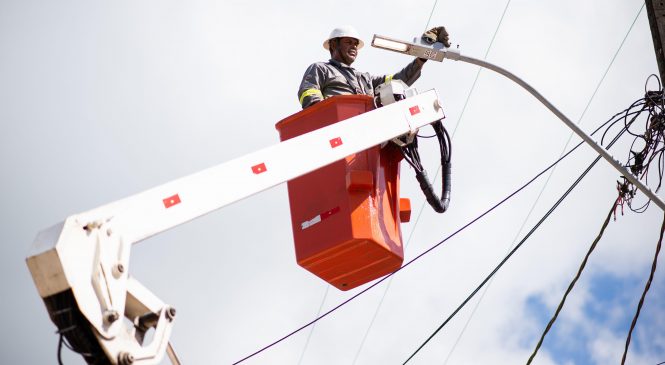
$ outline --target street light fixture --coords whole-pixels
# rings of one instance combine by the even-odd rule
[[[407,44],[384,37],[375,35],[372,41],[372,46],[402,53],[406,52],[409,48]]]
[[[435,43],[431,45],[423,43],[416,43],[415,39],[413,43],[378,35],[374,35],[372,42],[373,47],[379,48],[409,55],[430,60],[441,62],[451,50],[444,47],[442,43]]]
[[[402,41],[396,39],[375,35],[372,41],[372,46],[400,53],[441,62],[445,58],[468,63],[492,70],[503,75],[521,86],[535,97],[551,111],[608,162],[622,175],[625,177],[659,207],[665,211],[665,202],[648,187],[643,184],[639,179],[629,171],[603,147],[588,135],[530,85],[512,73],[498,66],[483,60],[461,55],[458,49],[445,48],[442,43],[436,43],[429,45],[422,42],[419,44]]]

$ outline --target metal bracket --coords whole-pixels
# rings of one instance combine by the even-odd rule
[[[417,135],[418,131],[419,130],[416,130],[392,139],[391,141],[400,147],[404,147],[411,144],[415,139]]]

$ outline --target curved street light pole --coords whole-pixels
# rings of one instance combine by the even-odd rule
[[[513,81],[525,89],[543,104],[608,162],[622,175],[634,185],[659,207],[665,212],[665,202],[648,187],[644,184],[604,148],[581,129],[536,90],[523,80],[505,69],[486,61],[467,56],[461,55],[460,50],[451,48],[445,49],[439,42],[432,45],[418,44],[396,40],[391,38],[375,35],[371,45],[375,47],[441,62],[445,58],[456,61],[460,61],[476,65],[496,72],[504,76]]]
[[[645,185],[641,181],[616,159],[603,147],[574,123],[529,84],[510,72],[500,67],[486,61],[480,60],[472,57],[461,55],[458,50],[448,50],[445,54],[445,58],[468,63],[492,70],[508,78],[521,86],[536,98],[552,112],[590,146],[616,169],[621,174],[633,184],[651,200],[663,210],[665,211],[665,203],[658,195]]]

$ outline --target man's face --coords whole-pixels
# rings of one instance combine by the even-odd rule
[[[350,65],[354,62],[357,56],[359,42],[357,39],[348,37],[342,37],[337,39],[337,41],[332,43],[334,48],[332,58],[336,60],[344,63]]]

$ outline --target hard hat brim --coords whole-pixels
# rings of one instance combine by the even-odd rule
[[[335,38],[341,38],[343,37],[336,37],[332,38],[331,38],[324,41],[323,45],[324,49],[329,50],[329,41]],[[358,45],[358,49],[359,49],[363,48],[364,44],[364,42],[360,39],[354,37],[350,37],[346,36],[344,37],[352,38],[358,40],[359,44]]]

